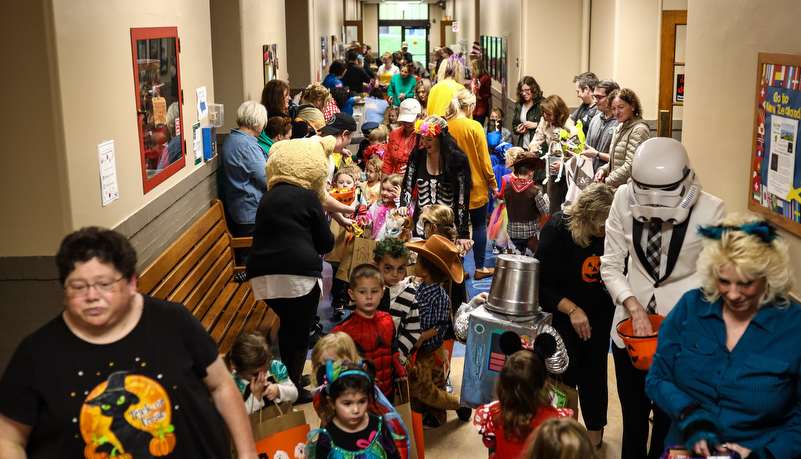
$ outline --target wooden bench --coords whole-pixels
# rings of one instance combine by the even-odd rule
[[[251,247],[252,238],[233,238],[227,228],[222,202],[216,199],[211,202],[211,208],[170,246],[149,266],[139,276],[139,291],[154,297],[184,304],[202,324],[218,344],[221,354],[226,354],[237,337],[242,333],[258,330],[271,340],[275,338],[279,323],[278,317],[262,300],[256,300],[248,282],[239,283],[234,280],[234,274],[245,271],[244,267],[235,267],[234,248]]]

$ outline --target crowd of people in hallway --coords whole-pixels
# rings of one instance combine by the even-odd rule
[[[753,215],[726,215],[723,201],[704,191],[683,145],[674,139],[653,137],[636,91],[587,71],[573,78],[579,107],[571,112],[565,100],[527,75],[518,80],[511,119],[493,103],[492,81],[478,55],[462,56],[448,48],[437,48],[432,72],[414,63],[405,42],[399,51],[381,53],[378,66],[367,46],[357,45],[329,65],[329,74],[293,98],[288,82],[273,79],[264,86],[260,101],[245,101],[236,111],[236,124],[221,147],[221,191],[233,237],[252,237],[252,247],[236,251],[236,262],[247,269],[238,278],[280,318],[275,357],[268,338],[257,332],[241,334],[223,359],[215,342],[185,307],[137,293],[136,253],[127,238],[111,230],[84,228],[66,236],[55,258],[64,293],[65,311],[23,341],[0,381],[0,458],[220,457],[257,458],[248,415],[278,402],[312,403],[320,421],[304,448],[307,458],[409,458],[408,431],[392,404],[403,387],[427,430],[442,427],[452,410],[460,422],[472,421],[488,450],[474,454],[499,459],[600,458],[607,424],[610,346],[622,416],[622,458],[723,457],[750,459],[801,459],[801,349],[789,341],[801,324],[801,307],[788,298],[793,284],[787,245],[768,221]],[[460,308],[487,303],[486,292],[470,298],[465,280],[495,277],[487,253],[534,257],[540,262],[539,302],[560,338],[543,332],[530,343],[507,331],[500,341],[506,359],[498,373],[494,400],[474,410],[464,405],[448,379],[454,336],[452,318]],[[554,406],[546,362],[562,344],[570,362],[560,381],[579,391],[580,412]],[[343,254],[357,237],[369,248],[370,262],[348,266]],[[318,315],[329,281],[332,312],[339,324],[325,334]],[[659,337],[654,353],[641,356],[623,340]],[[365,119],[358,127],[352,111],[363,103]],[[616,325],[630,322],[631,334],[618,334]],[[332,266],[334,279],[323,279],[325,262]],[[152,412],[162,413],[157,423],[142,422]],[[476,270],[465,271],[464,257],[471,257]],[[312,372],[303,374],[310,350]]]

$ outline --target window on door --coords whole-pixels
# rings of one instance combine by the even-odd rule
[[[400,50],[402,42],[408,42],[408,52],[412,54],[413,60],[421,63],[426,67],[428,63],[428,51],[429,47],[428,32],[428,21],[429,13],[428,4],[397,4],[381,3],[378,8],[379,56],[386,52],[393,53]]]

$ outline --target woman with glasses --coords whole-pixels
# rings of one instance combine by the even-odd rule
[[[92,227],[75,231],[63,240],[56,256],[56,263],[65,295],[63,312],[23,340],[15,352],[0,382],[0,458],[100,457],[151,457],[153,450],[174,457],[224,457],[230,454],[224,423],[230,432],[239,457],[257,458],[248,418],[238,390],[219,353],[217,344],[185,306],[140,294],[137,290],[136,252],[124,236],[113,231]]]
[[[517,83],[517,98],[512,124],[514,127],[515,133],[519,135],[516,145],[526,149],[532,140],[540,118],[542,116],[540,106],[545,99],[542,94],[540,87],[534,78],[530,76],[525,76]],[[544,169],[535,176],[535,181],[541,181],[544,177]],[[538,179],[537,175],[542,175]]]
[[[637,149],[641,143],[650,138],[650,126],[642,119],[642,104],[634,91],[628,88],[614,90],[607,96],[614,116],[619,124],[615,127],[611,141],[609,162],[596,172],[595,181],[605,183],[615,189],[626,183],[631,173],[631,164]]]

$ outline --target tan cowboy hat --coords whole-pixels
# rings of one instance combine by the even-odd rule
[[[459,258],[459,253],[458,249],[453,242],[439,235],[433,235],[427,240],[407,243],[407,248],[412,251],[416,252],[431,262],[445,273],[451,279],[458,284],[464,281],[464,272],[462,264]]]
[[[540,169],[545,167],[545,161],[537,157],[537,154],[534,152],[528,151],[524,151],[519,153],[515,160],[512,164],[511,167],[518,165],[524,166],[534,170]]]

